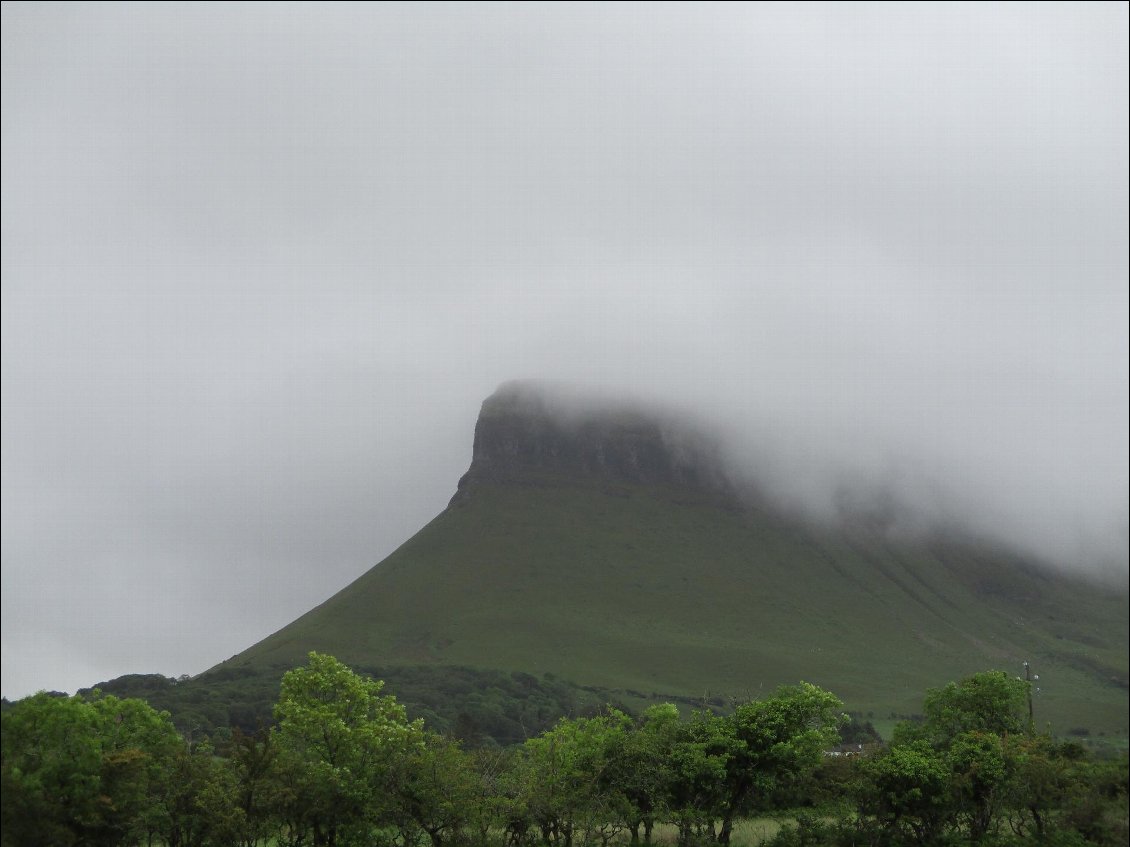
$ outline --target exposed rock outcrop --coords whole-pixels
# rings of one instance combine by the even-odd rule
[[[665,413],[635,405],[601,399],[557,386],[531,382],[507,382],[484,402],[475,429],[472,463],[451,503],[456,506],[478,482],[545,484],[557,480],[672,486],[728,498],[733,494],[724,470],[718,441],[671,413]]]

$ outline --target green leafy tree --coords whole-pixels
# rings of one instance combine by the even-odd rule
[[[1130,843],[1130,824],[1127,811],[1129,782],[1127,753],[1123,753],[1118,759],[1090,761],[1078,759],[1072,761],[1070,777],[1066,786],[1066,796],[1062,799],[1060,818],[1057,828],[1078,833],[1089,844],[1117,847]]]
[[[1077,776],[1079,762],[1084,756],[1083,750],[1072,745],[1059,745],[1047,734],[1027,736],[1010,736],[1005,742],[1005,760],[1009,768],[1008,795],[1005,799],[1005,814],[1011,831],[1015,836],[1043,839],[1054,825],[1055,812],[1065,805],[1072,785]]]
[[[154,806],[156,826],[153,834],[167,847],[230,847],[255,841],[248,837],[248,822],[239,801],[238,777],[230,760],[217,757],[208,742],[202,742],[193,749],[183,746],[172,763],[170,779]]]
[[[4,845],[131,844],[148,838],[165,824],[159,799],[169,786],[175,758],[184,745],[165,713],[158,713],[142,701],[112,697],[64,697],[41,693],[13,704],[2,716],[2,840]]]
[[[400,830],[410,835],[414,829],[425,832],[433,847],[442,847],[451,841],[463,838],[465,829],[474,816],[474,806],[483,800],[480,775],[476,770],[473,759],[457,742],[432,733],[427,733],[421,745],[411,747],[394,767],[393,782],[397,803]]]
[[[1033,735],[1027,719],[1028,682],[999,671],[990,670],[927,692],[923,704],[924,720],[916,724],[898,725],[889,751],[862,766],[858,793],[861,825],[886,833],[887,838],[928,845],[946,837],[963,838],[978,842],[995,833],[1004,819],[1013,822],[1015,835],[1021,835],[1028,822],[1033,822],[1036,833],[1045,833],[1046,810],[1056,778],[1049,771],[1050,764]]]
[[[88,701],[98,716],[100,746],[102,753],[102,792],[112,800],[106,806],[103,818],[104,835],[107,843],[127,842],[144,836],[147,841],[167,823],[159,801],[169,790],[174,778],[175,763],[186,747],[166,712],[158,712],[141,700],[107,696],[94,698]]]
[[[545,843],[570,847],[578,833],[585,843],[595,840],[605,843],[625,826],[629,812],[623,795],[610,782],[606,773],[614,750],[620,748],[632,722],[626,715],[611,709],[607,715],[590,718],[562,719],[554,728],[526,741],[515,773],[519,780],[526,813],[540,832]]]
[[[984,731],[968,731],[956,737],[947,749],[947,759],[950,767],[955,810],[972,840],[979,841],[988,834],[1007,791],[1009,772],[1000,735]]]
[[[665,818],[667,813],[670,783],[672,779],[672,755],[679,736],[681,720],[677,707],[669,703],[650,706],[630,731],[619,736],[603,776],[610,789],[619,793],[623,800],[632,844],[640,843],[640,831],[643,830],[643,843],[650,844],[655,823]]]
[[[671,750],[664,804],[666,819],[677,827],[679,844],[685,846],[715,835],[714,822],[723,815],[729,794],[726,785],[730,760],[735,754],[738,743],[734,735],[732,722],[707,712],[696,712],[688,722],[680,724]]]
[[[4,847],[10,847],[76,843],[100,817],[101,752],[97,737],[98,717],[85,701],[78,698],[58,697],[43,692],[15,703],[2,714],[2,799],[0,811]]]
[[[918,725],[904,724],[897,729],[894,741],[913,738],[923,738],[940,749],[948,746],[961,734],[971,732],[991,733],[1000,736],[1030,732],[1026,709],[1030,683],[1001,671],[989,671],[976,674],[961,681],[928,691],[923,702],[924,722]]]
[[[284,824],[280,840],[323,847],[368,843],[372,828],[395,821],[387,784],[396,760],[424,742],[421,723],[408,721],[403,707],[391,696],[381,696],[383,683],[358,675],[333,657],[311,652],[306,666],[288,671],[282,679],[280,695],[275,709],[278,755],[275,766],[278,780],[277,811]]]
[[[767,797],[779,787],[806,777],[821,763],[823,751],[838,743],[840,726],[848,720],[842,712],[842,702],[832,694],[814,685],[803,682],[796,686],[781,687],[771,698],[740,705],[729,719],[735,743],[726,765],[725,787],[726,795],[722,810],[722,821],[717,837],[719,844],[729,844],[735,818],[746,811],[751,799]]]
[[[502,832],[509,843],[519,843],[524,839],[515,837],[513,824],[524,819],[524,813],[515,815],[515,806],[520,803],[508,789],[507,775],[512,768],[515,757],[513,750],[482,747],[468,751],[476,777],[474,792],[467,823],[470,840],[481,847],[495,843],[496,833]]]
[[[277,733],[261,732],[256,735],[245,735],[237,729],[232,735],[227,752],[227,763],[235,781],[234,802],[240,810],[243,829],[236,842],[244,847],[252,847],[268,836],[273,824],[273,809],[277,807],[277,794],[279,789],[276,766],[277,752]]]
[[[880,831],[890,832],[906,843],[929,844],[941,835],[951,814],[950,773],[948,762],[924,740],[890,748],[884,755],[863,760],[859,767],[861,781],[858,787],[861,817],[874,822]]]

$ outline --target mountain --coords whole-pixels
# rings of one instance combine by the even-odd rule
[[[675,416],[534,384],[507,384],[484,402],[475,430],[472,462],[446,509],[385,560],[304,616],[204,675],[201,681],[247,674],[274,674],[303,662],[308,650],[327,652],[359,668],[475,669],[566,681],[610,693],[626,704],[670,697],[749,697],[804,678],[838,694],[849,708],[880,723],[916,711],[925,690],[980,670],[1002,669],[1022,675],[1026,660],[1040,677],[1035,720],[1064,731],[1127,735],[1127,594],[1056,572],[999,545],[946,530],[901,536],[865,508],[837,525],[815,524],[785,512],[750,487],[736,484],[718,443]]]

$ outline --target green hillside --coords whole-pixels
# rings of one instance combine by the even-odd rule
[[[762,508],[739,507],[700,449],[671,451],[672,437],[645,417],[591,416],[557,426],[552,408],[503,394],[487,402],[476,433],[475,459],[451,506],[389,557],[325,603],[211,672],[280,669],[300,664],[310,649],[330,653],[355,666],[460,666],[545,675],[617,691],[626,701],[665,695],[747,697],[802,678],[834,691],[855,711],[872,714],[878,724],[915,711],[925,690],[980,670],[996,668],[1020,674],[1027,659],[1041,678],[1035,719],[1061,733],[1078,728],[1120,737],[1127,736],[1127,595],[1052,574],[1000,549],[938,534],[927,540],[896,543],[879,531],[819,529]]]

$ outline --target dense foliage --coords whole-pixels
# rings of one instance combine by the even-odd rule
[[[547,674],[537,678],[529,673],[446,666],[419,666],[362,667],[357,670],[382,681],[413,718],[422,718],[432,730],[459,738],[468,746],[496,745],[509,747],[552,727],[564,715],[595,714],[605,705],[636,693],[615,692],[593,687],[582,687]],[[77,692],[88,697],[96,690],[117,696],[143,699],[159,711],[168,711],[176,728],[189,739],[205,735],[218,742],[236,730],[250,735],[275,724],[274,706],[279,696],[281,677],[288,668],[239,668],[221,667],[198,677],[177,679],[156,674],[125,675]],[[691,706],[695,701],[670,695],[654,696]]]
[[[809,684],[786,687],[722,716],[703,709],[684,717],[673,704],[654,705],[635,718],[618,708],[566,719],[510,748],[466,745],[415,720],[380,682],[351,670],[332,657],[311,653],[306,665],[285,673],[274,707],[275,725],[252,735],[236,731],[217,743],[178,734],[168,715],[139,700],[97,692],[71,697],[40,693],[3,711],[2,847],[68,845],[391,847],[588,847],[616,841],[651,844],[661,831],[684,847],[738,841],[736,822],[751,815],[788,812],[773,844],[927,845],[1041,843],[1064,845],[1126,843],[1127,761],[1093,761],[1080,748],[1034,732],[1026,717],[1027,684],[1001,673],[984,673],[927,694],[921,722],[900,726],[890,746],[855,755],[832,755],[847,719],[836,696]]]

